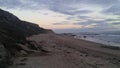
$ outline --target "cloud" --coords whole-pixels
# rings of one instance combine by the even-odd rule
[[[92,5],[97,6],[95,5],[100,6],[104,6],[104,7],[115,4],[120,2],[119,0],[51,0],[53,1],[49,0],[0,0],[0,6],[3,6],[8,8],[12,8],[17,7],[22,8],[27,7],[31,9],[45,7],[43,8],[48,8],[53,9],[57,7],[58,8],[66,8],[70,9],[75,7],[76,8],[81,8],[83,4],[84,5],[88,5],[86,6]]]
[[[44,9],[48,9],[52,11],[64,14],[73,15],[83,13],[89,13],[92,11],[88,10],[77,10],[80,9],[75,6],[76,3],[79,7],[78,3],[79,5],[80,1],[78,0],[68,0],[70,1],[66,0],[52,0],[54,1],[48,0],[33,0],[35,1],[31,0],[1,0],[0,2],[0,6],[2,7],[11,8],[9,9],[13,8],[28,9],[40,10],[41,8]],[[72,5],[74,6],[71,6]]]
[[[54,23],[51,25],[67,25],[71,24],[67,21],[63,21],[63,22]]]
[[[87,20],[91,17],[87,16],[77,16],[78,19],[83,19]]]
[[[53,6],[55,7],[50,7],[50,11],[51,10],[55,12],[61,13],[67,15],[71,15],[84,14],[91,13],[93,11],[87,10],[78,10],[75,8],[63,6]]]
[[[89,21],[82,22],[72,23],[75,25],[86,25],[95,24],[99,24],[106,23],[104,21],[100,21],[92,20],[87,20]]]
[[[116,15],[120,15],[120,5],[115,5],[103,11],[103,13],[108,14]]]
[[[67,20],[72,20],[76,18],[74,16],[70,16],[65,19]]]
[[[65,19],[68,20],[74,20],[78,21],[85,20],[89,20],[90,18],[90,16],[81,16],[77,15],[79,16],[69,16]]]
[[[12,9],[10,8],[28,9],[35,10],[48,9],[52,11],[68,15],[71,15],[84,14],[92,13],[93,11],[90,10],[92,9],[83,9],[90,6],[93,7],[94,10],[94,6],[106,7],[110,5],[110,6],[116,4],[116,3],[120,3],[120,1],[118,0],[51,0],[53,1],[49,0],[0,0],[0,6],[3,7],[9,8]],[[108,12],[114,12],[115,14],[119,14],[118,9],[119,11],[119,7],[114,6],[105,11]],[[116,10],[111,10],[111,9],[115,9]]]
[[[120,19],[105,19],[106,22],[113,21],[120,21]]]
[[[116,25],[120,25],[120,22],[114,22],[111,24]]]
[[[104,20],[99,21],[95,20],[87,20],[89,21],[81,22],[73,23],[73,25],[79,25],[83,27],[81,28],[90,28],[98,30],[104,30],[102,31],[107,30],[114,30],[111,28],[115,28],[109,23],[105,23],[107,22]],[[116,22],[115,24],[120,24],[120,23]]]
[[[0,6],[2,7],[11,8],[9,9],[13,8],[11,9],[19,7],[23,5],[19,0],[0,0]]]
[[[94,5],[98,5],[103,7],[110,6],[119,2],[119,0],[82,0],[83,2],[84,3]]]

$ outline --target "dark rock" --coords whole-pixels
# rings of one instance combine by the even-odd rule
[[[21,50],[18,56],[24,56],[22,57],[28,56],[28,53],[26,51],[22,50]]]
[[[19,61],[26,61],[27,59],[28,58],[24,58]]]
[[[18,63],[15,65],[26,65],[26,63]]]
[[[9,62],[11,61],[9,60],[10,56],[4,47],[5,46],[0,43],[0,68],[6,68],[7,67]]]
[[[107,48],[114,50],[120,50],[120,47],[114,46],[110,46],[104,45],[100,47]]]

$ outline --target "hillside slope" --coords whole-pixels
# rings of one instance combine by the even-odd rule
[[[33,42],[28,40],[26,40],[26,37],[36,34],[45,33],[53,33],[53,31],[52,30],[48,30],[40,27],[36,24],[31,23],[29,22],[23,21],[18,18],[12,14],[8,12],[1,9],[0,10],[0,48],[1,46],[0,55],[0,63],[3,63],[3,64],[0,64],[0,68],[4,68],[4,65],[5,67],[8,60],[7,58],[7,61],[3,57],[14,56],[16,55],[16,52],[21,52],[19,51],[23,50],[28,52],[28,49],[31,48],[38,49],[36,48],[35,48]],[[20,45],[28,45],[25,47],[24,48],[29,47],[27,50],[23,49],[23,47]],[[4,64],[3,61],[4,63],[5,61],[5,65]],[[8,54],[3,54],[6,53]]]

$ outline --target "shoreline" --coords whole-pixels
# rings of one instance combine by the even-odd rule
[[[115,43],[111,42],[98,39],[89,37],[88,39],[88,37],[84,38],[81,38],[77,37],[77,35],[74,36],[75,39],[79,39],[92,42],[102,44],[105,46],[110,47],[108,46],[112,47],[116,47],[120,48],[120,44]]]
[[[111,54],[109,53],[114,54],[115,54],[120,56],[119,50],[120,52],[120,47],[115,46],[111,46],[100,43],[95,42],[87,40],[81,39],[77,39],[72,36],[62,35],[63,36],[74,40],[79,42],[80,43],[85,44],[85,46],[81,46],[81,45],[79,46],[83,48],[87,48],[91,50],[92,50],[96,49],[94,50],[100,52],[101,50],[102,53],[106,53],[107,55],[107,53]],[[111,52],[114,51],[116,52]],[[103,50],[102,51],[102,49],[103,49]],[[108,50],[108,51],[107,52],[107,50]]]

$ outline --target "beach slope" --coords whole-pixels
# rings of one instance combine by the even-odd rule
[[[41,34],[39,35],[34,35],[30,37],[27,38],[27,40],[35,41],[38,48],[42,48],[44,51],[37,52],[37,51],[26,56],[20,56],[15,59],[14,64],[8,68],[120,68],[120,51],[118,48],[117,50],[109,48],[103,47],[104,45],[87,41],[82,40],[78,39],[77,39],[63,35],[49,34]]]

